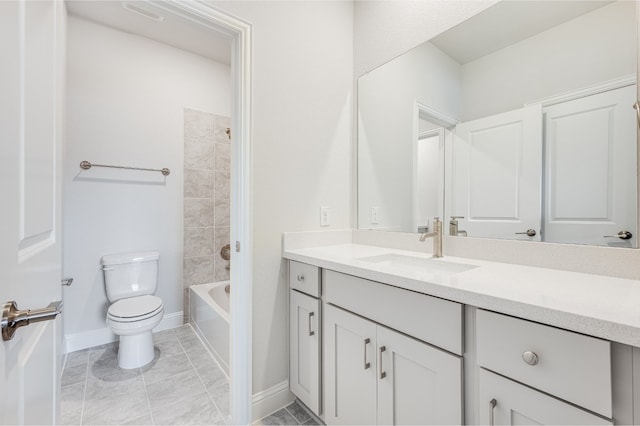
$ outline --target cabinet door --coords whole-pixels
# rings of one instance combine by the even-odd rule
[[[462,359],[458,357],[378,325],[377,334],[377,353],[379,365],[377,370],[378,386],[378,424],[392,425],[399,424],[462,424]]]
[[[511,380],[480,368],[480,386],[479,390],[480,402],[480,424],[519,425],[531,425],[535,424],[552,425],[576,425],[580,424],[599,425],[613,425],[611,421],[587,412],[579,408]]]
[[[376,324],[372,322],[337,308],[330,305],[325,305],[324,326],[324,336],[325,386],[324,390],[325,412],[325,423],[330,424],[361,424],[376,425],[376,377],[375,373],[377,365],[375,355]]]
[[[318,416],[320,412],[320,345],[321,333],[319,327],[321,323],[320,314],[320,301],[291,289],[290,294],[290,375],[290,387],[292,392],[308,407]]]

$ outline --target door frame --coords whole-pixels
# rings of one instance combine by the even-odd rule
[[[439,154],[439,164],[445,165],[446,140],[450,137],[451,131],[460,121],[425,104],[415,101],[414,106],[413,122],[412,153],[412,182],[413,186],[412,191],[412,232],[417,232],[418,214],[417,202],[418,196],[417,186],[418,172],[418,165],[417,156],[419,140],[421,136],[429,134],[439,135],[439,141],[441,148]],[[444,165],[439,173],[438,197],[440,201],[439,213],[444,221],[445,209],[445,185],[446,171]],[[419,127],[420,119],[428,121],[441,127],[436,129],[420,132]]]
[[[230,362],[230,413],[233,424],[250,424],[252,416],[252,256],[253,247],[252,216],[252,96],[252,28],[251,24],[215,8],[201,0],[189,2],[177,2],[169,0],[158,0],[150,2],[155,6],[230,38],[232,42],[231,75],[232,85],[232,119],[233,139],[231,158],[231,240],[236,250],[232,250],[231,267],[231,282],[233,282],[233,296],[230,301],[230,358],[234,361]]]

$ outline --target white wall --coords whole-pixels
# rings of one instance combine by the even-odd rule
[[[320,206],[329,206],[331,210],[331,228],[345,228],[350,226],[350,160],[353,58],[352,43],[353,18],[351,2],[338,1],[284,2],[270,1],[212,2],[217,7],[252,24],[253,54],[252,61],[253,83],[252,112],[253,130],[253,206],[254,251],[253,280],[253,392],[259,392],[286,380],[288,376],[288,285],[286,263],[281,257],[282,232],[319,229]]]
[[[76,340],[106,328],[105,319],[108,306],[100,264],[101,256],[108,253],[156,249],[161,252],[158,295],[163,299],[166,315],[182,311],[183,108],[187,107],[225,115],[230,114],[230,70],[228,66],[137,36],[118,31],[70,16],[68,24],[67,91],[67,138],[64,156],[63,182],[64,250],[64,275],[74,277],[74,284],[65,290],[65,333]],[[165,179],[160,173],[138,172],[95,168],[82,172],[78,165],[82,159],[97,163],[159,168],[168,167],[172,173]]]
[[[630,74],[636,73],[636,27],[635,2],[619,1],[596,10],[493,53],[463,65],[461,69],[462,89],[462,120],[466,121],[519,108],[526,103],[542,98],[556,95]],[[612,51],[612,45],[617,47]]]

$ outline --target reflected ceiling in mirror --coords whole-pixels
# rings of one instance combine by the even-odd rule
[[[460,216],[458,227],[470,236],[635,247],[637,230],[636,201],[636,120],[631,105],[635,102],[636,80],[636,43],[635,2],[567,1],[503,1],[358,79],[358,223],[360,228],[409,232],[425,232],[434,216]]]

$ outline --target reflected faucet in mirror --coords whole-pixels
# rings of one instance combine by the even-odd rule
[[[463,230],[459,230],[459,226],[458,219],[464,219],[464,216],[451,216],[449,231],[449,235],[454,236],[468,236],[467,231]]]
[[[443,256],[442,251],[442,223],[438,217],[434,217],[433,222],[433,231],[424,233],[419,236],[419,241],[424,242],[428,238],[433,238],[433,258],[440,258]]]

